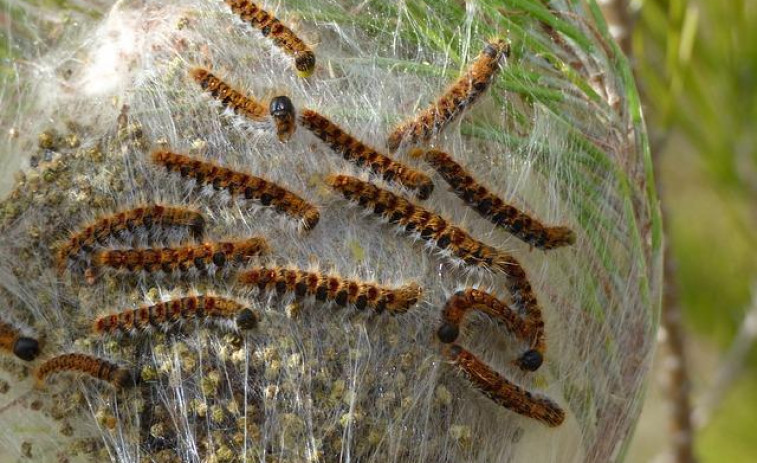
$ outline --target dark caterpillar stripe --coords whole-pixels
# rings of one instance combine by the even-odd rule
[[[53,374],[65,372],[74,372],[81,373],[110,384],[118,389],[128,387],[134,384],[136,379],[130,370],[100,358],[84,354],[76,353],[69,353],[56,356],[46,361],[37,368],[36,373],[38,384],[42,384],[46,378]]]

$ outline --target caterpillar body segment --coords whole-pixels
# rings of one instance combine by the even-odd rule
[[[511,205],[506,203],[487,188],[475,180],[469,173],[448,154],[440,150],[416,148],[410,151],[410,156],[423,158],[435,169],[450,186],[453,192],[467,204],[483,217],[534,247],[547,250],[574,244],[576,239],[575,233],[566,226],[547,226],[531,216]]]
[[[456,344],[444,347],[444,354],[451,364],[455,366],[470,383],[484,395],[496,403],[514,412],[538,421],[550,427],[557,427],[565,421],[565,412],[553,401],[547,397],[531,393],[509,381],[468,351]]]
[[[129,309],[99,317],[93,322],[92,331],[98,335],[134,334],[143,332],[153,329],[164,329],[173,324],[188,320],[235,320],[238,329],[246,330],[254,328],[257,324],[257,316],[250,309],[235,301],[227,298],[212,296],[188,296],[133,309]]]
[[[500,66],[501,58],[509,56],[510,46],[505,40],[495,39],[487,44],[485,48],[471,64],[466,72],[439,97],[437,101],[422,111],[412,119],[402,123],[395,127],[388,136],[387,146],[392,152],[398,149],[401,144],[411,144],[426,143],[475,103],[478,99],[489,87]]]
[[[242,21],[259,30],[263,36],[270,38],[276,46],[288,55],[294,58],[294,64],[296,72],[299,77],[306,78],[312,75],[315,69],[316,59],[315,55],[309,46],[302,41],[292,30],[282,23],[278,19],[249,0],[224,0],[234,13],[238,15]]]
[[[192,270],[203,272],[210,269],[221,270],[229,266],[237,266],[245,263],[255,257],[267,253],[270,249],[265,239],[257,237],[253,237],[243,241],[225,242],[215,242],[172,248],[155,248],[110,250],[100,251],[94,255],[92,263],[94,269],[102,269],[107,268],[132,272],[143,271],[149,273],[161,271],[168,274],[175,272],[183,273]]]
[[[48,377],[54,374],[68,372],[74,372],[84,374],[104,382],[108,383],[117,389],[126,388],[132,386],[137,378],[132,374],[131,370],[125,368],[101,358],[79,353],[67,353],[52,358],[44,362],[37,368],[35,376],[36,376],[38,385],[42,385]]]
[[[358,311],[369,307],[379,313],[385,311],[395,315],[407,312],[420,299],[422,292],[421,288],[413,283],[397,288],[387,288],[373,283],[346,279],[336,276],[319,273],[280,267],[256,267],[241,273],[238,278],[239,283],[246,286],[255,287],[261,291],[274,291],[279,294],[291,294],[298,298],[312,297],[321,302],[330,301],[339,306],[353,305]]]
[[[313,110],[305,109],[300,116],[300,123],[328,145],[331,149],[359,167],[368,169],[375,174],[381,176],[384,180],[397,183],[407,188],[415,191],[419,199],[427,199],[432,193],[434,185],[430,178],[425,174],[400,163],[377,151],[346,132],[324,116]]]
[[[271,181],[245,173],[217,165],[211,162],[200,160],[184,155],[165,150],[156,150],[151,155],[153,163],[165,167],[169,172],[178,173],[182,178],[193,179],[199,186],[210,186],[215,190],[226,190],[231,196],[247,200],[254,200],[265,206],[271,206],[281,212],[301,221],[304,230],[310,230],[316,226],[320,218],[320,213],[316,207],[289,190]]]
[[[237,114],[256,122],[265,122],[268,118],[268,109],[254,98],[235,89],[206,69],[197,67],[191,70],[190,75],[202,88],[225,107],[233,111]]]

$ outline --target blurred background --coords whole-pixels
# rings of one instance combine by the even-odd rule
[[[600,2],[613,32],[632,61],[644,106],[663,209],[668,244],[660,344],[645,406],[628,461],[634,462],[661,461],[740,462],[757,461],[757,416],[757,351],[754,347],[757,324],[757,178],[757,4],[752,0],[721,2],[710,0],[608,0]]]
[[[757,461],[757,355],[754,347],[757,331],[757,175],[757,0],[716,0],[599,0],[612,30],[632,62],[643,99],[667,232],[666,290],[655,368],[650,380],[646,404],[627,460],[631,462],[738,462]],[[12,56],[36,55],[57,38],[54,26],[35,14],[51,7],[72,11],[71,19],[103,10],[108,1],[25,0],[0,0],[0,73],[12,72]],[[4,107],[0,115],[0,127],[4,118],[14,118],[21,107]],[[3,165],[3,170],[16,170],[16,166]],[[22,44],[35,50],[17,49]]]

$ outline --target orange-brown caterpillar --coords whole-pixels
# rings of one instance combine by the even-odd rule
[[[269,268],[261,267],[249,270],[239,275],[238,280],[242,284],[256,287],[262,291],[269,291],[274,290],[279,294],[289,293],[298,298],[313,296],[317,301],[332,301],[339,306],[354,305],[356,309],[361,310],[369,307],[379,313],[386,311],[393,314],[400,314],[405,312],[418,301],[421,295],[421,288],[413,283],[399,288],[388,288],[365,282],[345,279],[337,276],[330,276],[315,272],[307,272],[302,270],[277,267]]]
[[[0,350],[10,353],[23,360],[28,361],[32,361],[39,355],[40,347],[38,340],[28,337],[22,335],[16,327],[6,322],[0,321]]]
[[[267,120],[268,112],[264,106],[253,98],[242,93],[236,90],[214,75],[206,69],[197,67],[191,70],[190,75],[202,88],[208,92],[225,107],[231,109],[237,114],[244,116],[254,121],[262,122]]]
[[[386,219],[391,223],[403,228],[406,232],[418,234],[420,238],[435,245],[438,249],[472,266],[491,268],[506,272],[510,271],[513,265],[518,265],[513,257],[473,238],[470,234],[459,227],[451,224],[439,215],[413,203],[402,197],[357,178],[344,175],[332,175],[326,178],[327,184],[342,194],[345,198]]]
[[[453,365],[457,366],[463,374],[472,384],[476,388],[493,401],[498,404],[514,412],[536,420],[548,426],[553,427],[559,426],[565,420],[565,412],[549,398],[533,394],[510,382],[499,374],[468,351],[455,344],[445,349],[445,354]]]
[[[286,96],[277,96],[272,99],[269,105],[269,111],[276,127],[277,135],[280,141],[285,142],[289,140],[296,129],[295,118],[295,108],[290,98]]]
[[[529,342],[531,348],[524,353],[514,362],[522,369],[528,371],[535,371],[541,366],[546,345],[544,338],[543,322],[539,313],[537,317],[533,314],[525,319],[494,296],[484,291],[472,288],[468,288],[452,295],[446,302],[442,315],[443,323],[436,334],[442,343],[452,343],[458,338],[460,331],[460,325],[467,313],[472,310],[479,310],[494,318],[503,322],[508,330],[515,334],[520,339]]]
[[[409,154],[414,157],[422,157],[431,164],[450,186],[453,192],[482,216],[529,244],[540,249],[550,249],[575,244],[575,233],[567,227],[561,226],[548,227],[544,225],[534,218],[506,203],[478,182],[446,153],[435,149],[425,149],[415,148]]]
[[[235,319],[237,328],[245,330],[253,329],[258,323],[257,315],[248,308],[233,300],[221,297],[209,296],[189,296],[155,304],[142,306],[136,309],[129,309],[97,318],[92,326],[93,332],[98,335],[130,333],[142,332],[150,328],[160,328],[170,324],[190,319]]]
[[[445,255],[471,266],[487,268],[505,273],[507,277],[507,286],[512,295],[514,304],[525,312],[525,316],[531,319],[541,318],[541,312],[525,271],[517,260],[509,254],[478,241],[462,228],[453,225],[437,214],[423,208],[401,197],[367,182],[345,175],[332,175],[326,178],[326,183],[339,192],[347,199],[385,219],[390,223],[400,227],[405,231],[413,234],[435,246]]]
[[[424,174],[408,167],[378,152],[373,148],[364,144],[325,117],[313,110],[305,109],[300,116],[300,121],[303,126],[310,130],[336,152],[342,155],[345,159],[354,163],[360,167],[366,167],[376,174],[381,176],[388,181],[393,181],[417,191],[417,196],[421,199],[427,199],[432,192],[434,186],[430,178]]]
[[[154,204],[139,207],[104,216],[72,235],[58,250],[57,257],[59,270],[63,271],[68,260],[73,259],[82,253],[89,253],[98,245],[102,246],[106,245],[109,238],[135,232],[137,229],[152,230],[158,227],[162,228],[173,227],[187,227],[194,238],[201,239],[204,233],[205,219],[199,212],[185,207],[175,206],[165,206]]]
[[[175,271],[186,272],[195,269],[202,272],[212,265],[217,269],[222,269],[229,263],[241,264],[248,261],[252,258],[268,252],[269,248],[264,238],[255,237],[243,241],[229,242],[216,242],[185,246],[176,248],[160,248],[108,250],[98,252],[93,256],[92,267],[97,268],[109,267],[115,269],[122,269],[132,272],[142,271],[151,272],[162,271],[169,274]]]
[[[270,181],[211,163],[168,151],[159,150],[152,153],[152,161],[163,166],[172,172],[178,173],[182,176],[194,179],[198,185],[211,185],[216,190],[227,190],[232,196],[241,197],[247,200],[256,200],[265,206],[273,205],[277,210],[303,221],[304,230],[310,230],[317,225],[320,215],[318,209],[290,191]]]
[[[108,383],[119,389],[131,386],[136,379],[130,370],[100,358],[80,353],[69,353],[56,356],[46,361],[37,368],[35,375],[40,385],[49,375],[62,372],[77,372],[86,374],[92,377]]]
[[[390,151],[394,151],[403,143],[415,144],[421,142],[428,142],[432,136],[440,132],[466,109],[474,103],[478,98],[490,85],[496,72],[500,66],[500,62],[503,56],[508,57],[510,52],[510,47],[508,43],[500,39],[496,39],[487,44],[483,51],[471,64],[467,72],[452,85],[445,92],[438,100],[420,113],[413,119],[396,126],[389,135],[387,145]]]
[[[232,11],[240,17],[243,21],[260,30],[263,36],[271,38],[275,45],[279,47],[286,53],[294,58],[297,75],[304,78],[311,76],[315,68],[316,58],[311,49],[290,29],[284,25],[275,17],[248,0],[223,0],[230,6]]]

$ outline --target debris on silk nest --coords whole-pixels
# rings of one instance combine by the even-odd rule
[[[628,95],[636,90],[616,66],[615,48],[603,40],[584,5],[530,3],[541,15],[511,14],[486,0],[465,9],[428,6],[415,0],[380,6],[355,1],[312,0],[259,4],[247,0],[170,2],[120,0],[100,18],[65,23],[70,39],[19,66],[16,77],[34,83],[10,89],[3,98],[22,103],[12,121],[11,153],[27,164],[0,207],[0,376],[0,423],[8,423],[0,444],[0,457],[119,462],[357,461],[605,461],[620,458],[637,417],[654,338],[660,272],[655,201],[646,188],[644,134]]]

